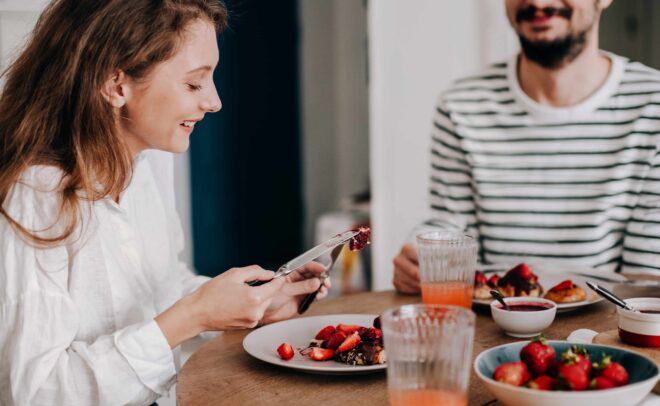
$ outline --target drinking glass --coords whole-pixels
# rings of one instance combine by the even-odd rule
[[[435,231],[418,235],[417,240],[422,298],[423,304],[448,304],[461,306],[471,308],[478,247],[476,241],[471,237],[459,232]]]
[[[387,310],[381,317],[384,345],[387,350],[387,376],[388,394],[391,406],[409,405],[422,406],[430,405],[441,406],[466,406],[468,402],[467,394],[475,328],[475,314],[470,310],[459,306],[418,304],[403,306]]]

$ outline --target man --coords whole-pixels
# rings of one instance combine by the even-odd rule
[[[660,136],[660,72],[618,56],[600,51],[598,47],[599,18],[613,0],[506,0],[507,17],[520,39],[522,52],[511,61],[494,65],[480,75],[459,80],[440,98],[436,111],[432,136],[431,206],[438,221],[477,236],[480,246],[480,260],[485,263],[513,263],[526,260],[593,267],[604,272],[660,273],[660,158],[658,151]],[[419,272],[415,246],[405,245],[395,260],[394,286],[401,292],[419,293]]]

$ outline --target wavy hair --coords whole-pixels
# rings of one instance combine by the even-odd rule
[[[154,67],[174,55],[188,25],[198,19],[206,19],[214,25],[218,34],[226,28],[228,16],[224,2],[216,0],[54,0],[41,15],[23,51],[4,74],[5,84],[0,99],[0,203],[4,203],[21,174],[31,165],[52,165],[62,170],[63,176],[57,190],[61,195],[61,204],[56,224],[62,221],[62,233],[54,236],[39,235],[41,230],[31,230],[11,217],[4,207],[0,207],[0,213],[20,235],[36,246],[47,247],[59,244],[71,236],[81,220],[81,199],[93,201],[120,194],[129,184],[132,174],[132,157],[118,132],[114,109],[102,94],[101,89],[118,69],[135,80],[146,78]]]

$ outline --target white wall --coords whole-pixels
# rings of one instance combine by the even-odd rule
[[[517,50],[516,38],[508,27],[502,0],[377,0],[369,2],[370,90],[370,140],[372,187],[372,205],[374,290],[392,289],[392,261],[414,226],[428,217],[429,144],[432,113],[437,95],[455,79],[477,71],[488,64],[512,56]]]
[[[367,13],[364,0],[299,0],[300,48],[301,144],[305,216],[305,246],[313,244],[315,222],[319,216],[325,212],[339,208],[341,200],[366,189],[369,185],[369,157],[367,67]]]

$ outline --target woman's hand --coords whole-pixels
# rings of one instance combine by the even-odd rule
[[[157,316],[156,320],[172,348],[204,331],[221,331],[255,327],[264,316],[265,313],[276,297],[278,304],[282,302],[281,296],[285,286],[289,286],[287,292],[291,289],[303,291],[302,287],[284,278],[277,278],[260,286],[248,286],[246,282],[256,280],[269,280],[273,278],[274,273],[263,269],[257,265],[243,268],[233,268],[205,283],[189,296],[184,297],[164,312]],[[317,281],[314,286],[319,286]]]
[[[298,307],[307,294],[312,293],[318,289],[321,283],[319,277],[325,271],[325,267],[318,263],[310,263],[303,269],[293,272],[284,278],[285,283],[281,290],[276,293],[265,312],[260,324],[266,324],[271,323],[289,318],[297,314]],[[320,300],[326,296],[331,285],[329,277],[323,281],[324,285],[316,296],[316,300]],[[271,283],[267,283],[265,286]]]

